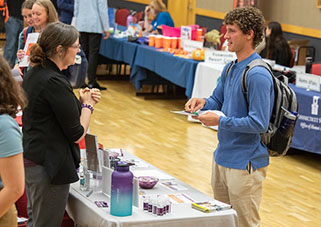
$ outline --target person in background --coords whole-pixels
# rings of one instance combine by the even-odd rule
[[[57,3],[59,15],[59,21],[60,21],[67,24],[71,24],[72,19],[74,10],[74,0],[58,0]]]
[[[292,55],[290,47],[287,41],[283,35],[283,32],[280,23],[275,21],[271,21],[266,28],[266,46],[264,50],[262,51],[261,56],[268,59],[275,60],[276,64],[282,65],[284,66],[291,67],[291,63]]]
[[[25,2],[28,7],[31,5],[32,7],[32,19],[28,22],[32,22],[31,23],[27,29],[26,34],[26,40],[25,37],[24,30],[20,33],[19,38],[17,56],[17,63],[21,61],[25,54],[24,49],[25,43],[28,36],[28,34],[35,32],[42,32],[42,30],[50,23],[59,21],[58,20],[58,15],[56,10],[54,6],[50,0],[28,0]]]
[[[75,0],[74,11],[74,15],[76,19],[76,27],[80,33],[80,42],[83,49],[88,60],[88,69],[87,73],[88,81],[88,87],[91,88],[97,88],[101,90],[106,90],[106,88],[99,85],[96,78],[96,73],[98,62],[98,57],[101,39],[104,33],[104,39],[109,39],[109,27],[108,8],[106,0],[93,0],[89,1]],[[86,87],[87,85],[83,85]]]
[[[36,0],[25,0],[22,5],[21,8],[21,14],[23,17],[24,21],[24,25],[27,26],[33,26],[34,24],[33,22],[32,7]],[[20,33],[19,38],[20,39],[21,34],[23,34],[24,33]]]
[[[14,80],[12,74],[11,76],[10,68],[4,57],[0,56],[0,226],[11,226],[9,227],[17,226],[17,212],[14,203],[21,197],[24,192],[24,172],[23,161],[22,136],[18,124],[14,119],[19,108],[24,109],[27,103],[24,93]]]
[[[28,29],[28,27],[32,27],[34,25],[33,20],[32,11],[32,7],[34,3],[37,0],[25,0],[22,5],[21,8],[21,15],[23,16],[25,28],[20,32],[18,42],[18,49],[17,54],[19,53],[23,53],[23,54],[25,53],[20,51],[22,44],[24,47],[24,37],[25,29]],[[18,59],[17,57],[16,61],[16,65],[15,63],[14,69],[19,71],[22,75],[20,67],[19,69]]]
[[[30,61],[34,66],[25,75],[22,86],[27,94],[29,103],[23,112],[23,141],[26,182],[26,189],[28,201],[28,226],[60,226],[62,221],[69,192],[70,183],[78,181],[77,169],[80,161],[80,156],[78,143],[84,138],[88,129],[94,105],[99,102],[101,95],[99,89],[81,89],[79,93],[79,101],[76,97],[68,80],[60,71],[75,63],[75,56],[80,51],[78,31],[72,26],[57,21],[46,26],[37,43],[30,48]]]
[[[58,12],[57,0],[51,0],[51,1],[57,12]]]
[[[158,26],[165,25],[172,27],[174,27],[174,23],[172,18],[168,12],[167,11],[166,5],[164,4],[162,0],[152,0],[149,5],[145,7],[144,16],[144,25],[145,31],[149,32],[158,33],[157,30]],[[150,15],[153,19],[151,23],[150,24],[149,19]]]
[[[263,67],[255,67],[248,72],[247,82],[248,90],[246,100],[243,94],[241,86],[241,80],[244,70],[251,61],[262,58],[255,51],[255,47],[262,41],[264,28],[264,18],[261,11],[256,8],[247,6],[235,9],[227,13],[224,19],[224,23],[227,27],[227,31],[225,37],[228,41],[228,50],[236,53],[237,60],[229,63],[225,66],[222,72],[220,81],[210,97],[206,99],[200,98],[193,98],[188,101],[185,106],[185,110],[189,112],[194,112],[201,109],[208,110],[221,110],[226,116],[220,116],[214,113],[208,112],[192,118],[200,120],[205,126],[214,126],[218,125],[218,137],[219,143],[214,153],[212,169],[212,186],[215,199],[232,205],[237,213],[240,227],[259,226],[260,224],[259,208],[262,196],[262,183],[266,176],[267,168],[269,164],[269,155],[266,146],[262,143],[260,134],[267,131],[274,103],[274,94],[273,81],[271,76],[267,69]],[[227,68],[232,64],[229,75],[225,76]]]
[[[9,12],[9,18],[5,25],[6,35],[6,42],[4,48],[4,56],[5,58],[8,62],[11,68],[15,65],[16,53],[18,49],[18,40],[19,34],[23,28],[23,19],[21,15],[21,6],[23,2],[23,0],[9,0],[11,1],[7,1],[7,4]]]

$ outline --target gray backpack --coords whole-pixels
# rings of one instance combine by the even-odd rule
[[[269,123],[268,129],[266,133],[261,134],[261,141],[267,146],[270,156],[284,156],[290,147],[297,117],[298,105],[295,93],[288,85],[288,81],[286,76],[279,74],[274,73],[270,66],[261,59],[255,59],[247,65],[243,73],[242,77],[241,82],[242,91],[248,107],[247,92],[247,80],[248,72],[254,67],[265,67],[270,73],[272,77],[274,86],[274,94],[275,96],[273,109]],[[225,76],[228,75],[234,63],[233,61],[227,68]],[[290,121],[288,118],[290,115]]]

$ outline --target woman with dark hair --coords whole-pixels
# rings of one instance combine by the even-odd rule
[[[75,63],[75,56],[80,51],[78,31],[72,26],[57,21],[46,26],[39,38],[37,43],[30,48],[30,61],[33,65],[32,69],[26,74],[22,85],[28,95],[29,105],[23,112],[23,141],[26,183],[26,189],[28,200],[28,226],[60,226],[62,221],[69,192],[70,183],[78,181],[78,176],[76,170],[79,166],[80,157],[78,144],[84,137],[88,129],[94,105],[100,100],[101,95],[99,89],[81,89],[79,93],[79,101],[75,95],[68,80],[60,71]]]
[[[146,6],[144,14],[144,27],[147,32],[152,32],[157,33],[157,27],[161,25],[166,25],[174,28],[174,24],[173,20],[170,15],[167,11],[166,5],[164,4],[162,0],[152,0],[148,6]],[[153,19],[151,23],[149,23],[149,19],[150,15]]]
[[[287,41],[284,37],[280,23],[275,21],[271,21],[266,28],[266,48],[262,51],[261,56],[268,59],[275,60],[276,64],[282,65],[285,66],[291,66],[292,53]]]
[[[22,109],[26,106],[27,102],[22,90],[15,81],[10,71],[10,68],[4,57],[0,56],[0,226],[17,226],[17,212],[14,204],[24,192],[24,175],[21,133],[18,125],[14,119],[18,111],[19,107]]]

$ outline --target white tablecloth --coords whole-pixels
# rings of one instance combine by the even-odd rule
[[[219,64],[207,63],[203,62],[198,64],[195,75],[192,97],[204,98],[210,96],[217,85],[217,81],[220,76],[222,71],[224,67],[224,65]]]
[[[236,211],[232,209],[210,213],[204,213],[191,208],[191,204],[172,204],[172,213],[160,217],[151,215],[150,213],[145,213],[142,208],[142,200],[139,204],[139,208],[133,206],[133,211],[132,216],[124,217],[117,217],[110,215],[110,208],[98,208],[93,201],[107,201],[109,205],[109,197],[98,191],[94,191],[92,195],[88,197],[85,195],[89,192],[79,191],[79,181],[71,185],[70,193],[67,206],[67,210],[69,215],[78,226],[85,227],[121,226],[154,227],[175,227],[179,226],[190,227],[204,226],[225,227],[236,227],[238,224]],[[183,193],[197,201],[208,201],[214,199],[200,192],[188,185],[176,179],[173,179],[179,184],[188,189],[187,190],[174,192],[159,184],[163,181],[161,179],[154,189],[141,191],[147,195],[150,194],[168,194]],[[140,167],[140,170],[150,170],[156,168],[151,165],[147,167]],[[138,158],[126,152],[125,153],[126,158],[131,158],[138,159]]]

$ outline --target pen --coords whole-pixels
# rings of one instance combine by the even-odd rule
[[[191,113],[197,116],[198,116],[200,115],[196,112],[193,112]]]
[[[89,197],[93,192],[93,190],[89,191],[86,195],[86,197]]]

